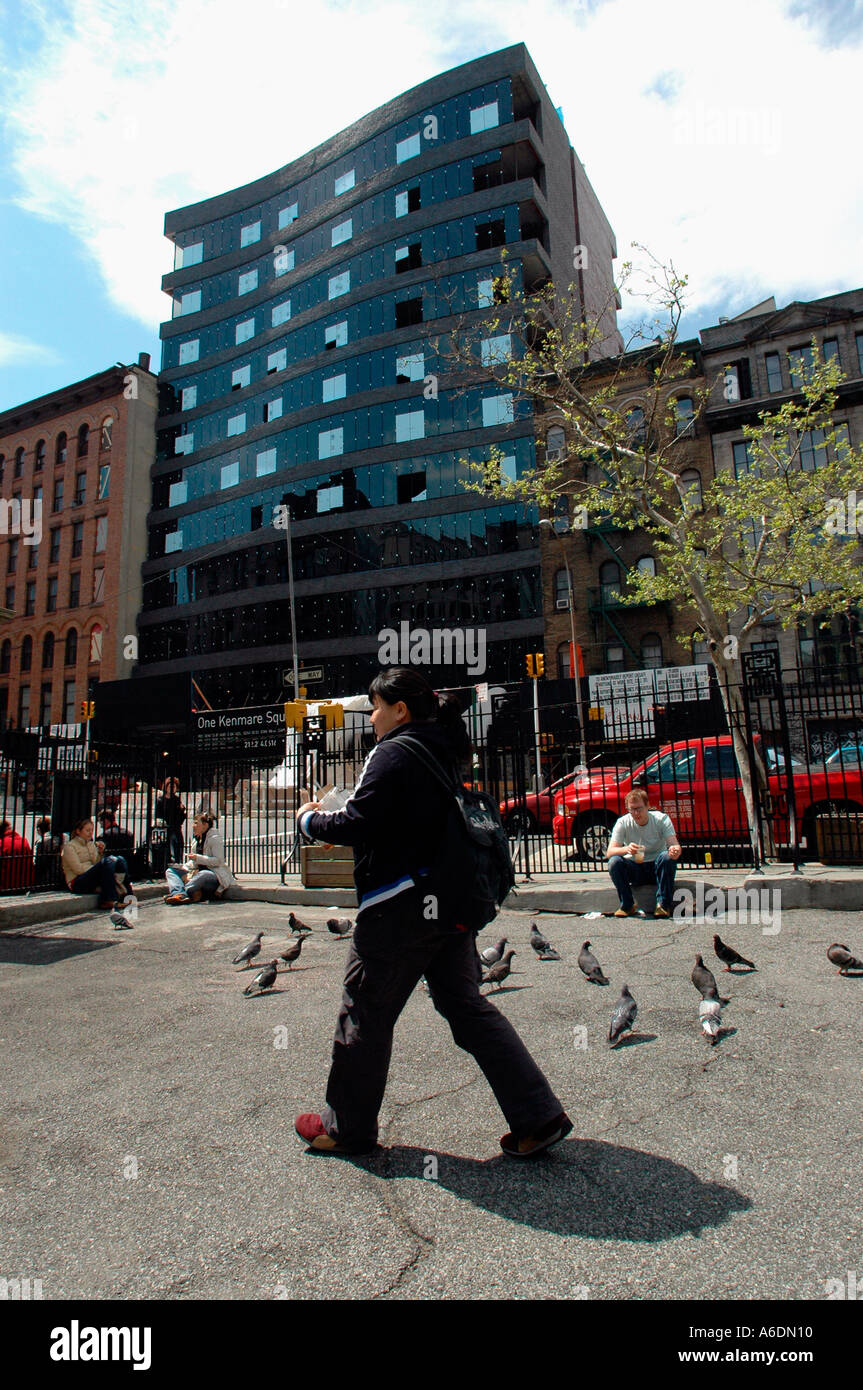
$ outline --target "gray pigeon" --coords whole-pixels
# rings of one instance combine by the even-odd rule
[[[509,976],[511,969],[511,959],[516,953],[514,949],[509,949],[502,960],[491,966],[481,980],[481,984],[488,984],[499,985]]]
[[[300,957],[305,935],[301,934],[297,940],[290,943],[285,952],[281,954],[280,959],[286,963],[290,969],[293,963]]]
[[[549,941],[540,933],[535,923],[531,923],[530,934],[530,943],[533,949],[540,959],[553,960],[560,960],[560,957]]]
[[[711,989],[704,994],[699,1006],[699,1016],[703,1032],[711,1045],[715,1046],[718,1041],[721,1023],[721,1002],[715,989]]]
[[[831,962],[839,968],[837,973],[845,975],[849,969],[863,971],[863,962],[854,956],[846,945],[834,943],[827,949],[827,955]]]
[[[496,945],[485,948],[480,954],[480,959],[485,967],[490,967],[496,964],[502,959],[507,943],[507,938],[503,937]]]
[[[704,998],[712,991],[718,995],[717,983],[713,974],[704,964],[702,956],[698,954],[691,976],[692,982]]]
[[[343,937],[348,935],[353,928],[353,922],[348,918],[340,918],[327,919],[326,925],[329,932],[338,937]]]
[[[608,1035],[608,1042],[614,1048],[621,1039],[624,1033],[631,1032],[637,1015],[637,1004],[630,992],[628,985],[624,984],[622,988],[621,995],[614,1008]]]
[[[741,956],[737,951],[723,942],[719,935],[715,934],[713,940],[715,954],[725,966],[726,971],[730,973],[733,965],[743,965],[752,970],[756,969],[754,963]]]
[[[609,985],[609,981],[605,976],[598,961],[590,950],[591,942],[587,939],[583,944],[578,957],[578,964],[583,973],[590,982],[600,985]]]
[[[110,919],[116,931],[125,930],[129,930],[133,929],[133,925],[122,912],[115,910],[109,914]]]
[[[253,980],[243,991],[244,995],[250,996],[256,988],[260,993],[271,988],[277,977],[277,960],[273,960],[261,969]]]
[[[288,919],[292,934],[298,934],[311,933],[313,929],[291,912]]]
[[[245,963],[247,969],[250,966],[255,957],[261,952],[261,939],[264,933],[260,931],[253,941],[247,944],[233,960],[232,963],[236,965]]]

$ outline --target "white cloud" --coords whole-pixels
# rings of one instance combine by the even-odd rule
[[[21,207],[68,226],[95,262],[112,302],[151,327],[170,313],[158,283],[172,261],[162,230],[165,212],[250,181],[290,161],[384,102],[448,67],[506,44],[525,40],[616,232],[622,259],[635,239],[689,274],[692,310],[723,303],[731,313],[768,294],[814,296],[856,286],[859,280],[858,212],[863,176],[844,133],[857,127],[861,38],[847,35],[840,48],[825,48],[813,27],[786,14],[782,0],[725,0],[720,12],[683,0],[608,0],[602,4],[561,0],[465,0],[457,9],[392,0],[373,6],[360,0],[247,0],[241,8],[226,0],[159,0],[134,8],[119,0],[71,0],[65,19],[41,6],[32,9],[42,40],[1,93]]]
[[[59,362],[60,358],[53,349],[20,336],[0,330],[0,366],[12,367],[36,364],[50,364]]]

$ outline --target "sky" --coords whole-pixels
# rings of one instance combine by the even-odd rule
[[[684,338],[773,294],[778,304],[855,289],[863,283],[859,228],[863,175],[857,140],[863,48],[863,0],[650,0],[383,0],[243,0],[150,0],[141,7],[119,0],[0,0],[0,410],[149,352],[156,371],[160,364],[159,325],[171,312],[159,282],[174,260],[162,228],[166,212],[253,180],[283,165],[417,83],[511,43],[525,42],[615,231],[620,260],[643,259],[634,242],[688,277]],[[623,330],[646,313],[644,301],[626,293],[620,322]]]

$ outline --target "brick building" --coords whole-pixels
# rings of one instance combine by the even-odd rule
[[[743,313],[704,330],[700,334],[705,378],[712,384],[704,415],[717,470],[733,470],[737,477],[748,468],[748,450],[742,426],[756,424],[759,412],[777,410],[797,393],[799,364],[811,360],[811,341],[814,335],[823,358],[837,358],[846,378],[839,388],[833,423],[855,449],[863,439],[863,288],[811,301],[793,302],[778,311],[773,297]],[[784,668],[799,666],[817,679],[818,673],[860,671],[863,655],[858,619],[836,616],[824,627],[812,620],[801,630],[783,629],[776,620],[753,628],[750,645],[778,651]],[[800,454],[801,468],[814,470],[829,448],[821,431],[810,431],[803,441]]]
[[[146,520],[155,438],[156,382],[145,353],[134,366],[117,366],[0,413],[0,606],[13,614],[0,626],[0,728],[73,723],[80,719],[80,704],[100,681],[121,678],[132,670],[125,639],[134,634],[141,601],[141,566],[146,546]]]
[[[571,527],[572,513],[566,513],[551,526],[541,526],[541,543],[546,675],[569,679],[572,634],[582,650],[585,675],[690,664],[706,659],[703,645],[694,638],[698,620],[695,612],[666,602],[623,604],[621,600],[629,572],[641,567],[657,568],[650,540],[640,531],[626,531],[596,516],[586,529]],[[687,375],[668,384],[656,416],[659,421],[670,408],[675,417],[675,463],[696,498],[714,475],[709,435],[696,406],[704,387],[699,342],[693,339],[679,344],[681,354],[693,360]],[[627,354],[614,406],[626,415],[637,433],[649,411],[648,396],[660,349],[651,347]],[[563,432],[548,414],[543,431],[538,431],[538,450],[553,454],[564,445]],[[620,367],[619,358],[595,364],[587,378],[599,391]],[[569,497],[570,507],[579,506],[578,490]],[[571,578],[573,604],[571,615],[567,564]],[[599,473],[590,473],[591,480],[599,480]]]

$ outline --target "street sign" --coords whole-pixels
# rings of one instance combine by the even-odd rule
[[[316,667],[302,668],[299,669],[299,679],[301,683],[306,684],[318,683],[324,680],[324,672],[322,667]],[[293,685],[294,681],[293,670],[285,670],[283,673],[283,683],[289,685]]]

